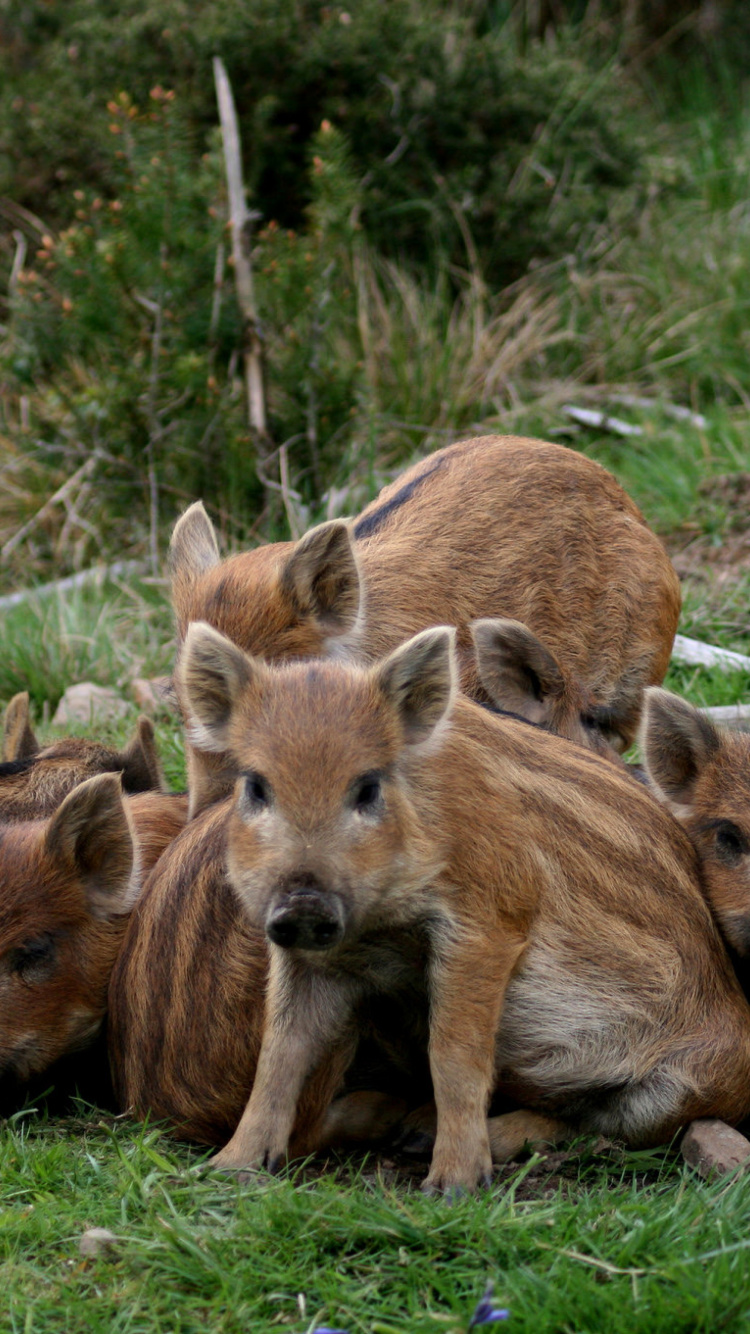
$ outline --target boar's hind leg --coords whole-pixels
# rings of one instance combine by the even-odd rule
[[[277,1171],[286,1158],[295,1118],[316,1128],[340,1081],[341,1073],[353,1055],[354,1039],[350,1024],[351,998],[341,986],[326,976],[296,969],[281,951],[272,950],[266,1005],[266,1019],[256,1074],[251,1096],[230,1142],[209,1161],[217,1169]],[[298,1104],[307,1080],[311,1082],[298,1109]]]
[[[524,1109],[489,1118],[488,1125],[492,1163],[505,1163],[517,1158],[526,1146],[534,1150],[549,1148],[573,1136],[571,1130],[564,1122]]]

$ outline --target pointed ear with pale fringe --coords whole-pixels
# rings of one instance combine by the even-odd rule
[[[63,865],[74,877],[82,882],[92,915],[103,920],[130,911],[137,893],[136,874],[136,839],[130,815],[123,798],[120,775],[108,773],[89,778],[70,792],[51,819],[45,834],[45,847],[48,854]]]
[[[558,663],[550,651],[525,624],[511,619],[484,619],[473,622],[470,628],[474,641],[479,677],[484,688],[495,706],[539,724],[547,720],[550,701],[559,697],[564,689],[564,679]]]
[[[317,526],[300,539],[281,572],[280,587],[296,608],[300,616],[312,618],[326,634],[334,636],[346,635],[354,629],[359,614],[362,594],[359,571],[348,524],[338,519]]]
[[[6,708],[3,727],[2,762],[10,762],[34,757],[39,751],[40,746],[31,726],[29,698],[28,692],[20,692],[12,698]]]
[[[450,709],[456,687],[455,628],[447,626],[439,626],[425,630],[403,644],[375,669],[375,677],[380,689],[399,716],[406,744],[421,744],[429,739]]]
[[[644,692],[644,707],[639,739],[649,780],[668,804],[673,807],[690,808],[694,797],[695,783],[701,771],[721,747],[721,735],[712,722],[685,700],[661,688],[651,687]]]
[[[178,577],[190,580],[196,580],[220,563],[220,554],[214,528],[202,502],[198,500],[188,508],[176,523],[171,537],[168,556],[170,570],[173,578]]]
[[[226,637],[205,622],[194,622],[189,625],[177,670],[177,674],[188,715],[188,738],[199,750],[221,752],[227,749],[229,724],[237,701],[247,686],[264,679],[268,669],[240,649]]]
[[[122,752],[120,757],[123,763],[123,786],[127,792],[139,792],[153,790],[164,792],[167,790],[160,758],[156,746],[154,724],[146,715],[140,715],[137,721],[135,734]]]

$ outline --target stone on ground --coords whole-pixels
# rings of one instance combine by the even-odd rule
[[[750,1141],[738,1131],[719,1119],[701,1119],[691,1123],[684,1136],[681,1145],[681,1156],[705,1178],[715,1175],[722,1175],[736,1170],[747,1163],[750,1158]]]
[[[70,687],[64,692],[52,721],[55,726],[68,726],[74,723],[87,725],[117,720],[127,715],[130,707],[118,694],[115,690],[88,682],[83,682]]]

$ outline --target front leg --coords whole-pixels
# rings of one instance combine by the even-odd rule
[[[252,1093],[233,1136],[226,1146],[211,1159],[211,1166],[222,1169],[258,1169],[277,1170],[286,1156],[300,1097],[307,1078],[316,1071],[316,1095],[326,1106],[335,1092],[339,1076],[337,1049],[348,1028],[351,1012],[351,1000],[346,986],[333,976],[305,967],[279,948],[272,948],[262,1043]]]
[[[437,1130],[430,1172],[422,1188],[429,1193],[458,1194],[489,1182],[492,1162],[487,1124],[487,1111],[494,1078],[495,1041],[506,990],[512,971],[527,942],[517,931],[479,933],[451,924],[440,924],[433,933],[430,975],[430,1062],[437,1112]]]

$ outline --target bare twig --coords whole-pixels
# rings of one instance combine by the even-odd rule
[[[1,197],[0,202],[0,216],[4,216],[12,225],[20,229],[24,227],[43,236],[50,232],[50,228],[36,215],[15,201],[7,197]]]
[[[12,232],[16,244],[16,248],[9,278],[8,285],[9,302],[13,302],[17,294],[19,275],[24,266],[27,250],[27,244],[25,235],[17,229]]]
[[[0,549],[0,558],[6,559],[33,529],[49,515],[56,505],[65,502],[75,488],[81,485],[84,481],[93,471],[99,460],[99,455],[95,451],[75,473],[66,480],[44,504]]]
[[[213,365],[216,353],[216,346],[223,293],[224,281],[225,253],[224,242],[220,241],[217,247],[214,272],[212,303],[208,333],[209,365]]]
[[[289,484],[287,446],[285,442],[279,449],[279,462],[282,497],[291,535],[294,541],[298,541],[302,534],[302,530],[299,525]]]
[[[213,64],[216,91],[221,123],[229,204],[232,251],[237,297],[244,324],[244,349],[246,390],[249,422],[260,463],[267,463],[270,447],[266,418],[262,366],[262,343],[255,300],[253,276],[248,239],[250,216],[246,206],[242,175],[240,137],[232,90],[224,65],[219,57],[214,57]]]
[[[158,296],[156,302],[143,296],[136,296],[137,301],[153,316],[153,326],[151,338],[151,362],[148,391],[145,405],[148,439],[146,448],[149,501],[149,548],[152,577],[157,577],[159,572],[158,535],[158,481],[156,467],[156,446],[161,440],[165,433],[157,406],[163,326],[163,282],[160,278]],[[160,271],[163,275],[167,252],[166,243],[162,242],[160,249]]]
[[[311,351],[308,366],[306,419],[307,419],[307,437],[312,465],[313,477],[316,494],[320,493],[322,484],[320,474],[318,440],[318,406],[316,386],[320,357],[320,340],[325,327],[323,314],[331,296],[329,281],[335,269],[335,261],[331,260],[322,273],[323,287],[316,298],[310,331]]]

